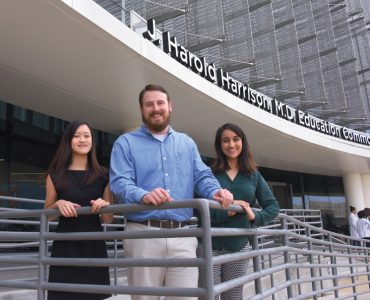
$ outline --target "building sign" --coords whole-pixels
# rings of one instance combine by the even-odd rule
[[[246,102],[286,120],[315,131],[331,136],[359,144],[370,146],[370,135],[347,128],[315,117],[302,111],[289,106],[281,102],[271,98],[249,87],[249,84],[244,84],[233,78],[221,68],[217,68],[213,63],[209,63],[205,57],[199,57],[177,42],[176,36],[171,37],[169,32],[164,32],[160,35],[156,28],[154,19],[149,19],[147,23],[146,31],[141,33],[144,37],[152,42],[166,53],[183,65],[207,80]]]

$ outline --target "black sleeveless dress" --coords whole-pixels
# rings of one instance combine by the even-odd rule
[[[56,189],[57,193],[57,199],[62,199],[77,203],[83,206],[90,206],[90,201],[102,197],[107,184],[107,179],[100,177],[92,185],[86,186],[84,178],[87,171],[81,171],[67,170],[66,174],[69,183],[68,188]],[[97,284],[110,285],[109,267],[86,267],[78,266],[74,267],[68,266],[50,266],[49,273],[49,282],[89,284]],[[54,241],[51,252],[51,257],[78,258],[107,258],[106,244],[104,240],[82,240],[80,241]],[[61,216],[57,227],[56,232],[81,232],[102,231],[102,228],[99,215],[82,215],[75,218],[66,218]],[[94,300],[99,300],[107,298],[111,296],[106,294],[78,293],[52,291],[48,291],[48,300],[71,300],[76,299],[81,300],[85,299]]]

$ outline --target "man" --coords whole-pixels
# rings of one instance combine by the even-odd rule
[[[143,123],[140,129],[120,136],[114,144],[111,156],[110,183],[112,192],[122,203],[139,203],[157,205],[167,202],[194,198],[194,192],[203,197],[220,201],[224,207],[229,206],[233,200],[233,196],[229,191],[222,189],[210,170],[202,161],[194,141],[187,135],[174,131],[169,124],[173,104],[166,90],[156,85],[148,85],[140,92],[139,100]],[[162,258],[166,257],[177,258],[196,258],[197,241],[195,237],[189,238],[147,239],[130,239],[124,240],[125,256],[132,258]],[[198,273],[197,268],[182,267],[174,268],[133,267],[128,269],[128,281],[130,285],[140,286],[197,287]],[[193,208],[181,209],[156,210],[127,214],[127,230],[159,230],[163,228],[181,228],[189,225],[189,220],[193,214]],[[156,296],[132,296],[133,300],[160,299]],[[165,299],[192,299],[188,297],[168,297]]]
[[[356,207],[350,206],[350,212],[348,218],[349,226],[350,236],[355,238],[359,238],[359,234],[357,228],[357,223],[358,219]],[[358,241],[352,241],[352,243],[351,244],[356,246],[359,245]]]
[[[366,207],[365,209],[358,212],[358,216],[359,220],[358,220],[356,225],[359,238],[364,239],[370,240],[370,222],[368,218],[369,216],[369,210],[366,210]],[[365,245],[370,248],[370,242],[366,242]]]

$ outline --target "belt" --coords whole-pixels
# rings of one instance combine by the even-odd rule
[[[157,220],[153,219],[151,220],[139,221],[127,220],[127,222],[130,222],[142,224],[150,227],[154,227],[166,229],[172,229],[184,227],[184,226],[197,225],[197,221],[196,220],[182,221],[182,222],[170,220]]]

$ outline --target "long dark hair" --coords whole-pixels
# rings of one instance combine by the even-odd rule
[[[106,177],[106,173],[103,168],[99,164],[96,156],[95,145],[95,141],[92,129],[88,123],[81,121],[76,120],[70,123],[65,130],[62,137],[57,150],[49,166],[47,173],[52,176],[54,184],[58,187],[66,187],[68,184],[67,179],[65,175],[66,171],[72,162],[72,151],[71,142],[73,138],[75,133],[80,126],[85,125],[89,128],[91,134],[92,140],[92,147],[88,154],[87,172],[85,178],[87,186],[91,184],[100,176]]]
[[[249,146],[246,136],[241,128],[236,125],[231,123],[228,123],[223,125],[217,130],[214,144],[217,156],[214,162],[211,166],[212,171],[215,173],[220,173],[230,169],[230,167],[228,164],[227,158],[222,151],[221,145],[221,141],[222,133],[226,130],[230,130],[234,132],[237,136],[241,138],[242,142],[242,150],[238,158],[238,169],[242,174],[249,175],[253,174],[257,170],[257,166],[254,160],[253,155]]]

